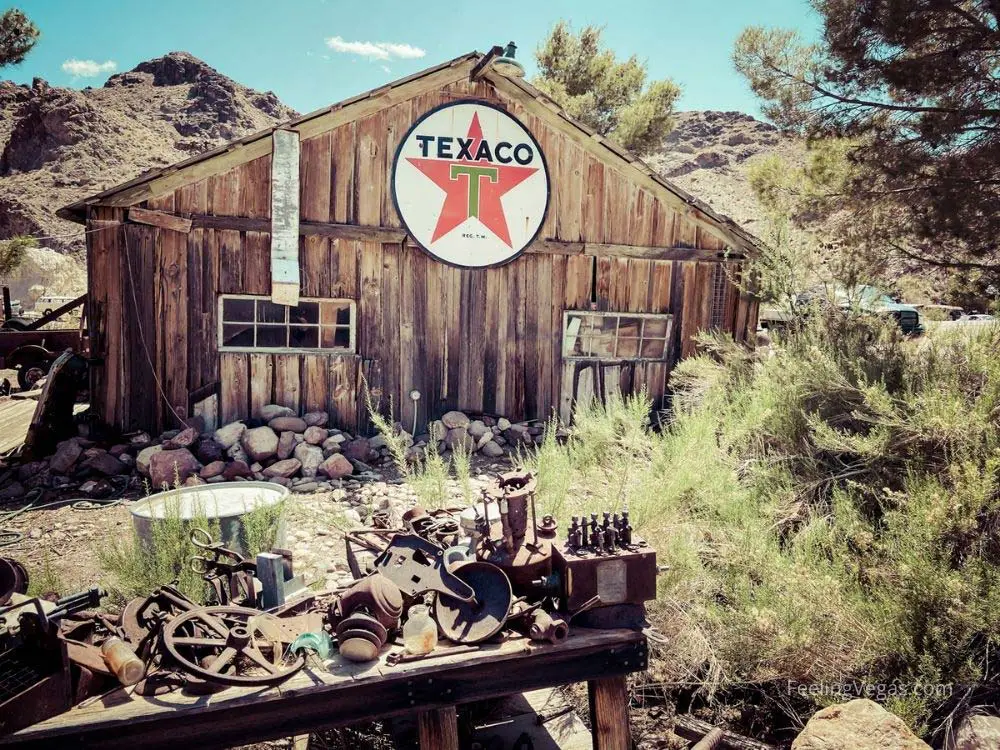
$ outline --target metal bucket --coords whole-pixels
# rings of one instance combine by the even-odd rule
[[[189,521],[194,517],[203,516],[219,525],[221,540],[226,547],[245,555],[245,533],[242,516],[258,507],[265,507],[278,504],[290,494],[288,488],[269,482],[246,481],[197,486],[162,492],[150,496],[130,508],[133,525],[142,544],[148,546],[153,545],[153,525],[164,518],[169,504],[178,503],[177,510],[171,509],[171,514],[178,512],[182,521]],[[281,548],[285,546],[285,525],[282,517],[278,523],[275,546]]]

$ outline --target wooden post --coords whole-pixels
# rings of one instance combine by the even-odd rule
[[[630,750],[631,746],[628,712],[628,700],[625,675],[621,675],[588,681],[588,689],[594,750]]]
[[[457,723],[457,715],[455,707],[449,707],[421,712],[417,716],[419,744],[421,750],[459,750]]]

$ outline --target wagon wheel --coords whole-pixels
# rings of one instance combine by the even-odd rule
[[[272,685],[282,682],[304,666],[304,656],[300,655],[289,665],[281,663],[282,652],[281,643],[273,643],[250,623],[251,618],[263,615],[260,611],[242,607],[214,606],[195,609],[175,617],[164,627],[162,634],[163,647],[186,672],[213,682],[239,686]],[[239,674],[240,666],[256,668],[264,674]],[[269,660],[262,651],[270,651],[273,658]]]

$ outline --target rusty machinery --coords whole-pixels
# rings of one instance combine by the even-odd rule
[[[60,622],[65,618],[98,605],[104,592],[95,587],[53,602],[23,595],[26,577],[19,576],[19,583],[7,596],[7,603],[0,607],[0,735],[45,719],[70,707],[73,693],[73,676],[59,632]],[[24,568],[5,558],[4,575],[11,576],[11,570]],[[9,590],[11,577],[4,579]]]

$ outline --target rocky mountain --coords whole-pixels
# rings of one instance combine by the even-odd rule
[[[184,52],[174,52],[110,77],[103,87],[79,90],[52,86],[37,77],[30,86],[0,81],[0,238],[21,234],[52,237],[41,242],[44,247],[71,254],[84,246],[79,226],[56,218],[55,210],[77,199],[132,178],[143,171],[164,166],[296,115],[271,92],[257,92],[224,76],[204,62]],[[77,262],[35,249],[17,278],[9,280],[14,296],[23,296],[28,285],[40,283],[56,294],[76,294],[86,287]]]
[[[805,161],[805,146],[801,141],[785,134],[773,126],[742,112],[702,111],[683,111],[676,115],[676,126],[668,136],[661,152],[647,159],[650,165],[671,181],[730,217],[758,236],[765,232],[763,209],[752,194],[747,176],[747,168],[761,158],[776,155],[797,166]]]
[[[184,52],[173,52],[110,77],[103,87],[79,90],[55,87],[38,78],[29,86],[0,81],[0,238],[21,234],[52,237],[42,241],[43,249],[29,251],[29,259],[16,278],[6,280],[15,296],[25,296],[29,285],[41,283],[53,294],[78,294],[86,287],[76,252],[84,246],[79,226],[56,218],[55,209],[152,169],[166,165],[296,115],[271,92],[257,92],[228,78],[204,62]],[[802,158],[803,147],[771,126],[740,112],[695,111],[678,113],[677,126],[665,142],[664,150],[648,161],[665,176],[758,234],[762,231],[762,212],[748,188],[745,168],[760,156],[777,153],[794,161]]]

